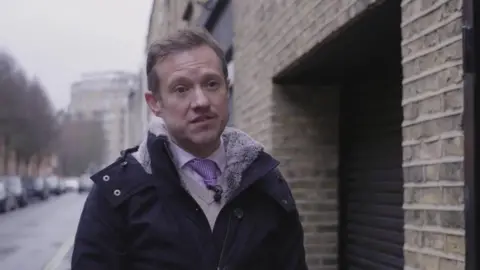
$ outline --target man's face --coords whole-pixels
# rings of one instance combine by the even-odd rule
[[[202,46],[189,50],[171,55],[155,66],[155,70],[160,80],[159,87],[155,95],[147,94],[146,98],[150,107],[155,114],[163,119],[170,133],[179,144],[187,144],[194,147],[216,144],[228,121],[228,86],[221,68],[221,61],[212,49],[207,46]]]

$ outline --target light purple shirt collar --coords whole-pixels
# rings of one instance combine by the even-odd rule
[[[172,142],[169,145],[173,155],[174,161],[179,169],[183,169],[186,164],[197,157],[186,151],[176,144]],[[207,158],[215,162],[220,170],[221,173],[223,173],[225,169],[226,163],[226,154],[222,138],[220,144],[220,145],[214,153]]]

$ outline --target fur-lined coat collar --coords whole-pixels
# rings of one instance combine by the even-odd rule
[[[222,134],[222,139],[225,147],[226,155],[226,165],[224,173],[228,189],[225,192],[227,197],[239,186],[242,180],[242,174],[253,162],[264,149],[264,147],[245,133],[235,128],[227,127]],[[133,155],[147,173],[152,175],[151,160],[147,145],[148,135],[139,146],[138,151],[133,154]],[[164,122],[159,118],[154,118],[151,122],[148,129],[149,133],[158,136],[163,136],[169,142],[169,136]]]

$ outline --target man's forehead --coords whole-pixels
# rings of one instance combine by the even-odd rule
[[[221,69],[220,59],[218,57],[212,49],[206,46],[203,46],[175,53],[170,55],[166,57],[159,63],[156,66],[157,71],[161,73],[171,73],[179,71],[188,70],[207,68],[208,69]]]

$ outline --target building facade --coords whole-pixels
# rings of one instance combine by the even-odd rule
[[[131,100],[135,93],[139,87],[139,79],[137,74],[120,71],[110,71],[108,72],[99,72],[84,74],[80,80],[72,84],[71,89],[71,101],[69,107],[68,112],[72,117],[88,119],[94,119],[102,121],[107,142],[105,157],[105,163],[113,162],[119,156],[121,151],[132,146],[133,140],[129,139],[132,134],[132,130],[136,129],[135,122],[131,122]]]
[[[234,1],[236,74],[237,79],[234,103],[235,124],[261,141],[282,163],[282,169],[290,183],[303,219],[308,260],[311,269],[465,269],[466,255],[466,236],[464,139],[462,120],[464,94],[462,36],[462,1],[451,0],[439,1],[406,0],[402,1],[325,1]]]
[[[479,5],[470,0],[447,0],[433,1],[411,0],[337,0],[231,1],[225,0],[183,1],[155,1],[157,10],[162,10],[166,23],[157,23],[153,31],[161,36],[186,25],[185,19],[189,4],[200,10],[189,23],[204,26],[214,35],[235,65],[229,65],[235,78],[232,106],[233,124],[258,140],[281,162],[281,169],[290,185],[299,209],[305,233],[305,244],[309,269],[388,269],[475,270],[480,268],[476,263],[478,250],[476,193],[478,189],[474,184],[476,165],[474,110],[477,98],[471,93],[478,88],[471,75],[478,73],[478,54],[473,54],[472,40],[478,44]]]

